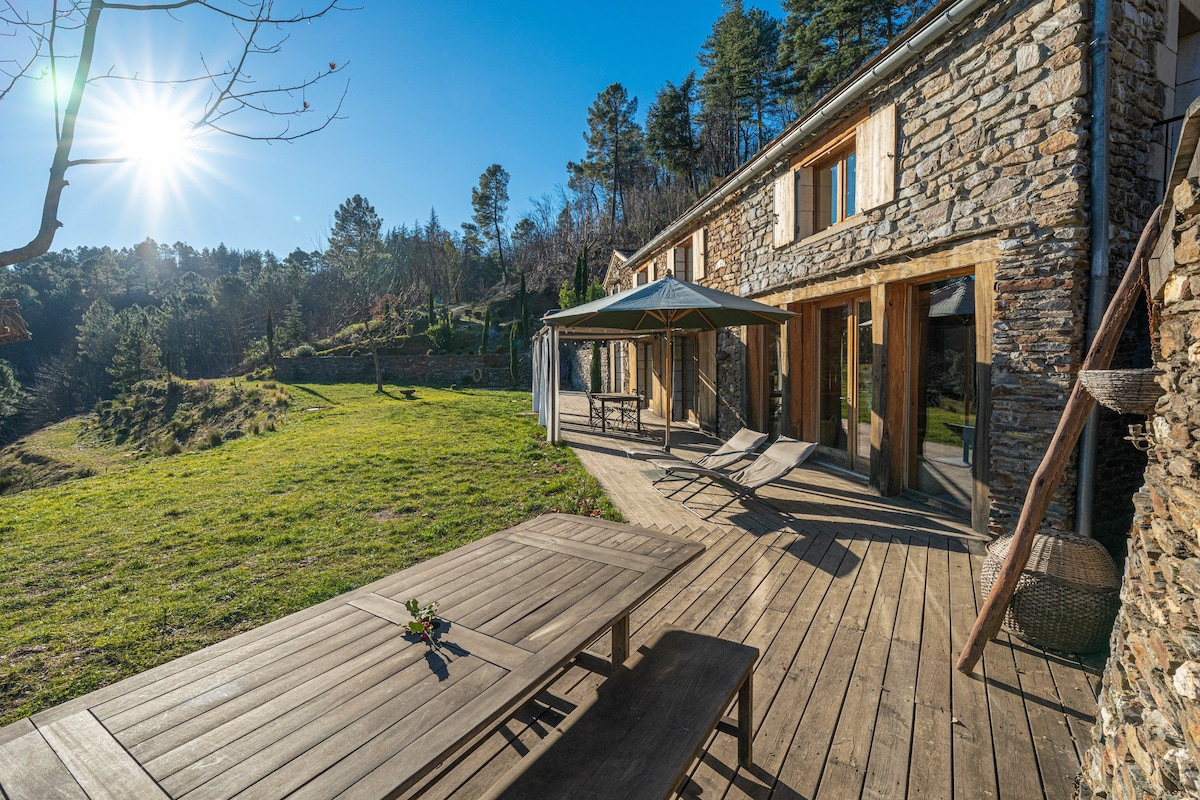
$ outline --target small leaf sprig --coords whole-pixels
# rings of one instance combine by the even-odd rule
[[[410,599],[404,605],[414,619],[406,624],[410,632],[418,635],[423,640],[435,648],[439,646],[433,637],[433,629],[435,625],[438,602],[430,603],[422,607],[417,599]]]

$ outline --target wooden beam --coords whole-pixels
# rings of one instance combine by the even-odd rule
[[[1006,610],[1028,559],[1035,535],[1061,479],[1070,456],[1095,402],[1077,380],[1050,445],[1030,484],[1023,509],[1017,523],[1008,555],[979,614],[956,665],[959,671],[970,674],[981,657],[987,641],[998,633]],[[1144,229],[1123,279],[1107,309],[1081,369],[1106,369],[1110,363],[1125,325],[1137,299],[1140,279],[1159,233],[1159,210],[1155,210]]]

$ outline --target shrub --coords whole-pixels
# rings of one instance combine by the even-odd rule
[[[292,356],[301,358],[316,357],[316,350],[311,344],[301,344],[292,351]]]

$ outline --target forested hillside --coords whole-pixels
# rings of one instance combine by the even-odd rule
[[[557,292],[584,247],[603,258],[612,247],[635,249],[766,144],[931,6],[932,0],[784,0],[784,18],[729,0],[707,39],[698,44],[697,67],[685,75],[670,76],[644,107],[618,81],[601,90],[590,108],[581,110],[584,152],[567,166],[564,185],[533,200],[531,209],[516,219],[509,218],[508,173],[499,163],[487,168],[472,191],[473,219],[445,227],[433,209],[426,221],[386,226],[367,199],[355,194],[338,208],[324,249],[279,255],[268,251],[233,251],[221,244],[145,241],[119,250],[87,247],[48,253],[0,274],[0,297],[18,299],[34,339],[0,351],[12,369],[0,362],[0,440],[86,409],[165,369],[186,377],[213,377],[331,335],[349,325],[387,321],[393,330],[410,330],[431,320],[430,307],[512,296],[521,280],[533,290]],[[591,280],[599,278],[604,262],[593,259]]]

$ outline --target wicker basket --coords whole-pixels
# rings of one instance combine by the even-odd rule
[[[1156,381],[1158,374],[1153,368],[1145,369],[1103,370],[1079,370],[1078,377],[1085,389],[1102,405],[1120,413],[1149,415],[1153,412],[1158,398],[1164,393],[1164,389]]]
[[[1101,544],[1088,538],[1059,534],[1036,534],[1030,557],[1019,579],[1017,588],[1005,614],[1004,628],[1029,643],[1048,649],[1071,653],[1089,653],[1103,650],[1107,647],[1120,602],[1119,593],[1121,578],[1115,563]],[[989,593],[1009,550],[1012,537],[1010,533],[989,545],[981,576],[981,585],[985,595]]]

